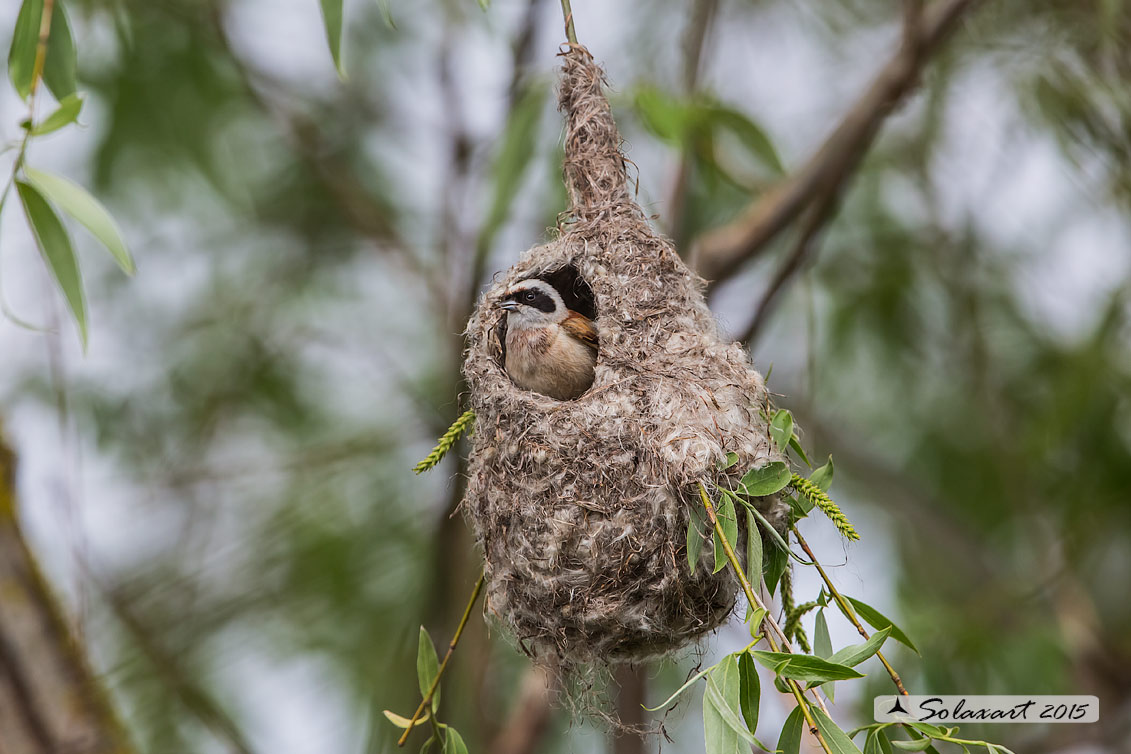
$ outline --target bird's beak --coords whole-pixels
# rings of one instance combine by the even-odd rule
[[[515,311],[518,307],[518,303],[512,300],[501,300],[497,305],[498,307],[507,311]]]

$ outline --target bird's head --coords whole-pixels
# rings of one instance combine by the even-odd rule
[[[508,325],[520,327],[536,327],[556,324],[567,317],[568,311],[559,293],[548,283],[539,279],[528,279],[511,286],[504,294],[497,306],[508,313]]]

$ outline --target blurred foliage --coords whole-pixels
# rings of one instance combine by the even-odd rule
[[[73,161],[127,230],[140,272],[131,284],[88,275],[93,350],[113,354],[113,368],[71,368],[64,402],[87,446],[120,475],[112,500],[84,500],[121,530],[115,550],[93,549],[84,587],[93,594],[86,636],[144,752],[274,750],[305,725],[330,734],[341,751],[389,751],[396,734],[380,710],[412,710],[418,626],[446,642],[479,566],[456,506],[462,492],[455,452],[425,478],[410,471],[459,412],[461,329],[481,285],[544,232],[561,210],[560,133],[547,78],[562,23],[550,4],[390,1],[391,28],[379,3],[346,3],[342,50],[348,79],[337,79],[316,3],[257,0],[77,0],[67,5],[79,53],[78,88],[89,93],[87,147]],[[1092,744],[1097,751],[1126,751],[1131,683],[1131,506],[1131,347],[1127,211],[1131,197],[1131,10],[1119,0],[1091,3],[986,2],[925,74],[922,93],[889,124],[859,172],[813,266],[791,291],[755,357],[776,364],[772,380],[815,457],[836,456],[841,505],[875,510],[858,549],[885,538],[891,545],[899,621],[923,653],[893,658],[912,693],[1094,693],[1104,699],[1101,725],[963,730],[1032,753]],[[897,22],[890,2],[722,3],[707,45],[702,91],[678,95],[676,31],[686,25],[685,3],[642,1],[603,11],[575,0],[579,36],[607,61],[642,196],[662,227],[680,216],[682,238],[724,222],[806,156],[892,44]],[[471,751],[489,751],[518,694],[526,660],[476,619],[445,681],[444,718],[461,730]],[[57,384],[37,359],[0,365],[8,381],[0,406],[58,405]],[[756,263],[713,294],[724,320],[744,322],[768,271]],[[818,78],[781,107],[745,95],[794,63]],[[578,751],[593,743],[559,711],[543,751]],[[1044,181],[1057,211],[1043,217],[1022,167],[1034,158],[1053,164]],[[779,52],[794,44],[809,51],[774,70],[750,66],[759,44]],[[686,664],[657,671],[654,700],[686,679]],[[691,163],[681,206],[666,203],[676,164]],[[665,751],[696,751],[701,739],[694,726]],[[865,664],[874,693],[889,693],[886,676]],[[600,12],[619,21],[599,30],[586,19]]]

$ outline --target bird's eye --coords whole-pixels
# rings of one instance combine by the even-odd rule
[[[534,301],[536,297],[535,291],[526,291],[523,296],[525,301]]]

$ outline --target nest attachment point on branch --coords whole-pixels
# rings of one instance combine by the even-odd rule
[[[669,241],[653,230],[629,193],[619,136],[603,91],[604,75],[585,48],[572,44],[564,58],[559,104],[566,118],[564,176],[572,206],[557,240],[530,249],[484,294],[468,324],[464,370],[477,419],[464,508],[485,554],[488,614],[499,618],[536,661],[555,669],[638,660],[677,649],[721,624],[733,610],[738,586],[730,570],[689,569],[685,547],[689,517],[698,503],[697,484],[735,486],[726,476],[782,458],[767,435],[765,386],[741,345],[723,342],[703,296],[703,282],[682,262]],[[600,339],[593,386],[577,400],[561,401],[516,387],[503,368],[504,323],[496,306],[507,287],[534,276],[552,282],[571,308],[594,317]],[[775,499],[762,501],[768,519],[781,521],[784,505]],[[718,460],[736,452],[740,461],[729,470],[718,470]]]

